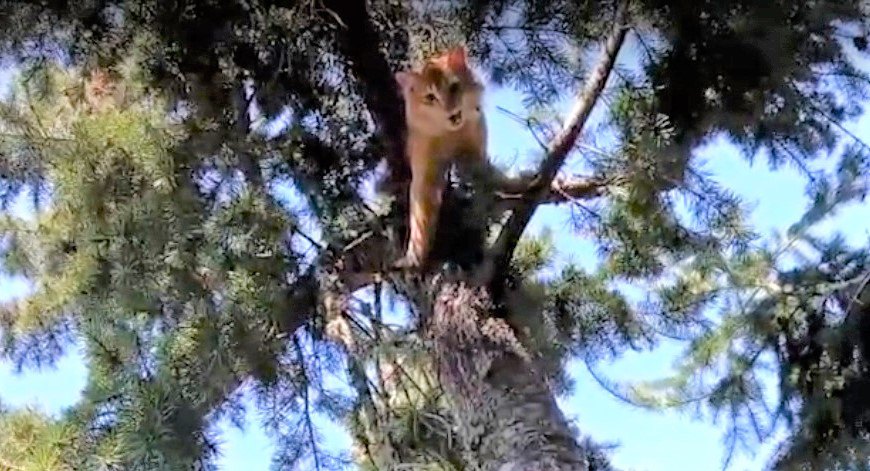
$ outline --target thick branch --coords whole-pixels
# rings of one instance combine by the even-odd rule
[[[472,289],[461,283],[447,282],[423,296],[435,299],[417,299],[415,304],[426,307],[421,310],[425,336],[432,346],[432,358],[442,386],[450,398],[448,409],[455,419],[458,444],[465,449],[468,468],[487,470],[588,470],[586,451],[578,442],[564,415],[560,410],[541,370],[545,367],[542,358],[532,357],[504,320],[489,318],[490,304],[484,290]]]
[[[575,178],[559,182],[554,182],[551,186],[549,193],[542,199],[540,203],[554,203],[575,202],[579,200],[591,199],[602,196],[608,183],[607,181],[601,179],[587,178]]]
[[[556,204],[591,199],[602,196],[607,186],[610,182],[604,178],[582,177],[573,177],[562,181],[557,180],[552,182],[549,189],[539,201],[538,204]],[[503,202],[506,209],[512,209],[527,202],[526,194],[522,193],[515,193],[504,191],[497,191],[496,194]],[[531,184],[533,179],[530,179],[529,184]]]
[[[381,39],[370,19],[365,0],[326,0],[325,7],[341,21],[337,38],[341,53],[347,58],[354,76],[360,81],[365,102],[383,137],[387,150],[387,159],[394,183],[410,179],[410,170],[404,157],[404,109],[390,66],[379,50]]]
[[[548,144],[546,156],[540,167],[535,187],[524,195],[523,202],[514,211],[494,244],[490,257],[486,281],[499,282],[495,278],[505,275],[513,252],[522,234],[539,204],[546,199],[551,192],[550,188],[557,172],[564,162],[568,154],[573,147],[605,86],[627,32],[626,18],[627,0],[623,0],[618,5],[612,30],[605,44],[601,59],[593,71],[566,120],[566,124],[562,131]]]

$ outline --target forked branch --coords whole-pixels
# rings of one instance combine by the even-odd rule
[[[526,191],[515,193],[498,193],[505,206],[512,209],[513,213],[499,236],[487,261],[488,269],[484,282],[491,282],[494,274],[504,274],[512,253],[538,204],[559,203],[601,196],[609,182],[599,178],[573,178],[554,184],[554,178],[579,136],[597,100],[604,88],[627,32],[625,21],[628,0],[621,0],[616,11],[613,28],[606,42],[602,59],[592,72],[575,105],[569,114],[564,128],[547,146],[546,156],[533,180]],[[379,35],[369,16],[364,0],[327,0],[323,5],[337,21],[337,41],[342,54],[346,56],[356,77],[360,80],[364,99],[388,147],[388,163],[394,178],[410,177],[402,151],[404,144],[404,120],[403,109],[389,65],[378,49]],[[369,276],[355,277],[351,285],[367,284],[365,280],[370,280],[372,273],[364,269],[359,273],[353,269],[349,271]],[[370,259],[386,255],[387,249],[368,252]]]
[[[546,155],[539,169],[535,183],[512,213],[492,248],[484,275],[484,280],[497,290],[501,282],[499,278],[505,275],[516,246],[538,205],[545,201],[551,193],[553,180],[576,142],[598,99],[605,87],[627,33],[628,27],[626,23],[628,0],[621,0],[617,7],[613,27],[607,39],[599,62],[591,73],[589,78],[568,115],[564,128],[548,143]]]

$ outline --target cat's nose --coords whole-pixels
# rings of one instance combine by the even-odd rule
[[[458,125],[461,123],[462,119],[461,111],[457,111],[457,112],[449,116],[449,119],[452,125]]]

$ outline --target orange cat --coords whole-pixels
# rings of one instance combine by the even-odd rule
[[[405,101],[407,133],[406,152],[412,174],[410,189],[410,233],[405,256],[396,263],[397,267],[419,267],[424,264],[431,248],[446,178],[446,171],[455,158],[465,159],[464,165],[486,163],[486,125],[481,109],[483,86],[475,77],[468,65],[464,47],[457,47],[428,60],[420,71],[401,71],[394,74]]]

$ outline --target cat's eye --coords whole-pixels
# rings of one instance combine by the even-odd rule
[[[424,99],[427,104],[431,104],[435,102],[437,98],[434,93],[429,93],[425,95]]]
[[[450,84],[449,88],[449,92],[452,94],[458,93],[459,91],[460,86],[458,82],[454,82]]]

